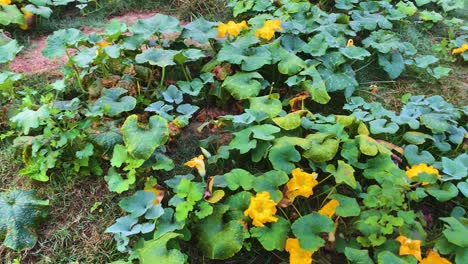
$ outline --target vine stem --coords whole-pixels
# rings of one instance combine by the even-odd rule
[[[164,83],[166,71],[166,67],[162,67],[162,74],[160,83],[160,87],[162,90]]]
[[[77,80],[79,87],[83,93],[87,93],[86,92],[82,84],[81,79],[78,72],[72,64],[72,67],[74,74],[77,79]],[[66,51],[66,55],[69,61],[72,61],[72,59],[68,51],[69,50],[64,50]]]
[[[186,71],[185,65],[181,64],[180,65],[182,69],[183,74],[187,81],[190,82],[191,82],[192,79],[191,78],[188,74],[187,69]]]

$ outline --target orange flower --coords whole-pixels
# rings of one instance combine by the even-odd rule
[[[318,212],[319,213],[323,215],[327,216],[331,218],[335,214],[336,210],[336,209],[339,205],[339,203],[337,200],[333,199],[331,200],[321,208]]]
[[[416,165],[414,165],[410,168],[407,167],[406,174],[409,179],[413,179],[412,178],[417,176],[421,173],[433,174],[440,178],[439,171],[433,167],[423,163]],[[427,185],[429,183],[427,182],[423,182],[423,185]]]
[[[155,205],[159,204],[162,200],[164,196],[165,193],[164,190],[161,190],[154,187],[146,187],[145,186],[144,191],[149,192],[151,192],[155,194],[156,196],[155,201],[154,199],[153,205]]]
[[[21,8],[22,13],[23,11],[23,16],[25,20],[25,22],[24,24],[20,24],[19,26],[22,30],[26,30],[28,29],[30,24],[32,24],[33,21],[32,20],[34,16],[34,14],[26,10],[24,9],[26,8]]]
[[[290,264],[310,264],[312,263],[312,259],[313,251],[311,251],[305,250],[300,247],[299,240],[294,238],[288,238],[286,242],[285,249],[290,255]]]
[[[276,208],[276,204],[272,199],[271,201],[270,194],[266,191],[260,192],[262,193],[257,193],[256,196],[251,198],[249,207],[244,213],[245,216],[249,216],[253,221],[253,225],[259,227],[264,226],[264,223],[271,222],[275,222],[279,219],[274,216],[277,210]]]
[[[413,240],[401,235],[395,239],[400,242],[400,246],[399,255],[413,255],[418,261],[422,261],[421,252],[420,246],[422,241],[418,240]]]
[[[317,177],[317,173],[307,173],[303,171],[299,168],[295,168],[297,169],[292,170],[292,174],[293,178],[289,180],[286,186],[287,188],[286,196],[292,201],[298,196],[302,196],[307,198],[313,194],[313,189],[318,183],[315,178]]]
[[[11,0],[0,0],[0,4],[8,5],[11,4]]]
[[[421,259],[423,260],[418,263],[420,264],[450,264],[452,263],[448,260],[442,257],[436,252],[430,249],[426,257],[427,258]]]
[[[201,176],[204,177],[206,174],[204,159],[204,157],[203,155],[199,155],[199,156],[192,159],[184,164],[185,165],[191,168],[196,168]]]
[[[102,48],[105,47],[109,46],[113,43],[108,42],[104,40],[99,42],[98,41],[97,46],[98,46]]]
[[[270,40],[273,38],[276,30],[278,31],[282,31],[283,30],[281,27],[281,21],[279,20],[266,20],[262,28],[256,30],[255,35],[258,38],[262,38],[269,41]]]
[[[221,22],[218,26],[218,37],[223,38],[227,36],[228,35],[235,36],[239,35],[242,29],[250,29],[245,21],[243,21],[239,23],[235,23],[234,21],[230,21],[226,24]]]
[[[349,39],[347,43],[347,47],[354,46],[354,43],[353,39]]]
[[[457,54],[463,53],[464,52],[468,50],[468,44],[464,44],[460,47],[452,50],[452,55]]]

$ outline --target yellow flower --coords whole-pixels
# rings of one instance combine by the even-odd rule
[[[284,30],[281,27],[281,21],[279,20],[266,20],[262,28],[256,30],[255,35],[258,38],[262,38],[269,41],[270,40],[274,37],[275,31],[275,30],[280,31]]]
[[[452,263],[448,260],[442,257],[436,252],[432,250],[429,250],[429,252],[426,257],[427,258],[421,259],[423,260],[418,263],[420,264],[450,264]]]
[[[99,42],[98,41],[97,46],[98,46],[102,48],[102,47],[106,47],[111,45],[113,43],[108,42],[104,40]]]
[[[457,54],[463,53],[464,52],[468,50],[468,44],[464,44],[460,47],[452,50],[452,55]]]
[[[440,178],[439,171],[433,167],[423,163],[422,164],[414,165],[410,168],[407,167],[406,174],[409,179],[413,179],[412,178],[417,176],[421,173],[433,174]],[[423,182],[423,185],[427,185],[429,183],[427,182]]]
[[[335,214],[336,210],[336,209],[339,205],[339,203],[337,200],[333,199],[331,200],[321,208],[318,212],[319,213],[323,215],[327,216],[331,218]]]
[[[298,196],[302,196],[306,198],[310,197],[313,193],[313,189],[318,183],[315,178],[317,177],[317,173],[307,173],[303,171],[299,168],[295,168],[297,169],[292,170],[292,174],[293,178],[289,180],[286,186],[287,188],[286,196],[291,200]]]
[[[228,34],[232,36],[236,36],[239,35],[242,29],[250,29],[245,21],[239,22],[241,23],[235,23],[234,21],[230,21],[226,24],[221,22],[218,26],[218,37],[223,38],[227,36]]]
[[[354,43],[353,39],[349,39],[347,43],[347,47],[354,46]]]
[[[162,200],[164,196],[165,193],[164,190],[161,190],[154,187],[146,187],[145,186],[144,191],[149,192],[151,192],[155,194],[156,196],[155,200],[153,201],[153,205],[155,205],[159,204]]]
[[[400,255],[411,255],[415,256],[418,261],[422,261],[421,252],[420,246],[422,241],[418,240],[413,240],[401,235],[395,239],[400,242],[399,256]]]
[[[6,5],[11,4],[11,0],[0,0],[0,4],[2,4]]]
[[[259,193],[254,197],[251,198],[249,207],[244,213],[245,216],[249,216],[253,221],[253,225],[259,227],[264,226],[264,223],[271,222],[275,222],[279,219],[274,216],[277,210],[276,208],[276,204],[272,199],[271,201],[270,194],[266,191],[262,191],[264,192]]]
[[[204,177],[206,174],[204,159],[204,157],[203,155],[199,155],[199,156],[192,159],[184,164],[185,165],[191,168],[196,168],[201,176]]]
[[[27,30],[29,28],[29,24],[32,23],[32,19],[34,16],[34,14],[28,11],[27,11],[23,8],[21,8],[22,13],[23,11],[23,16],[25,20],[25,22],[24,24],[20,24],[19,27],[23,30]]]
[[[298,239],[288,238],[286,242],[285,249],[290,255],[290,264],[311,264],[312,262],[312,257],[313,251],[303,250],[300,246]]]

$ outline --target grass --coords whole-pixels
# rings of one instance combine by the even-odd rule
[[[21,259],[21,263],[45,264],[50,263],[106,263],[117,258],[120,253],[116,251],[112,235],[104,234],[104,230],[112,224],[122,213],[118,206],[118,196],[109,191],[103,177],[92,177],[88,178],[80,177],[70,178],[66,175],[62,175],[47,183],[41,183],[31,182],[27,177],[19,176],[18,171],[21,165],[15,156],[11,145],[3,143],[0,148],[0,191],[16,189],[38,189],[38,197],[49,200],[51,205],[47,219],[38,227],[38,242],[33,249],[17,253],[0,246],[0,255],[1,263],[12,263],[14,259]],[[89,211],[96,202],[103,203],[93,212]]]
[[[123,214],[118,206],[119,196],[108,191],[107,185],[102,177],[77,177],[71,178],[66,175],[60,175],[51,182],[43,184],[33,183],[28,178],[17,175],[21,164],[10,145],[0,142],[0,192],[17,188],[29,189],[33,188],[39,190],[38,197],[50,200],[51,205],[49,217],[38,229],[38,244],[32,249],[18,254],[0,246],[0,263],[10,263],[16,258],[20,258],[22,263],[105,263],[118,259],[121,255],[117,252],[111,235],[104,234],[104,230]],[[101,0],[102,7],[82,16],[77,10],[56,12],[50,20],[41,20],[33,32],[14,31],[14,37],[26,42],[30,39],[66,27],[101,27],[105,25],[109,16],[117,15],[130,11],[161,10],[165,13],[176,14],[183,20],[190,20],[201,15],[213,20],[227,20],[229,12],[223,0],[168,0],[164,1],[152,0],[145,1],[131,0]],[[367,92],[358,92],[372,99],[382,101],[389,109],[398,110],[401,106],[400,97],[407,93],[413,94],[442,95],[450,102],[460,106],[467,104],[467,69],[459,62],[450,65],[453,69],[453,75],[439,82],[427,82],[422,74],[419,81],[401,79],[390,82],[383,72],[375,72],[372,65],[362,70],[360,74],[365,78],[379,81],[365,84],[360,89],[367,91],[372,83],[378,86],[378,94],[372,95]],[[182,164],[199,152],[194,129],[182,133],[179,139],[173,142],[169,152],[176,165],[176,169],[162,177],[169,177],[173,174],[185,174],[191,171]],[[283,252],[278,256],[255,251],[260,247],[253,243],[251,251],[243,250],[231,263],[279,263],[287,260],[287,254]],[[418,48],[430,53],[432,36],[424,35],[414,35],[410,29],[406,40],[411,42]],[[209,261],[201,256],[196,248],[187,244],[187,252],[192,263],[227,263],[223,261]],[[46,83],[56,78],[48,74],[33,77],[25,84],[33,87],[37,83]],[[103,204],[93,212],[89,210],[98,202]],[[317,263],[332,263],[332,259],[320,259]],[[223,168],[211,168],[216,171]]]

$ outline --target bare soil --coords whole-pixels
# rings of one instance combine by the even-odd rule
[[[23,73],[30,75],[56,71],[60,67],[65,64],[67,60],[65,56],[57,59],[49,59],[43,56],[41,52],[46,46],[46,42],[47,36],[42,36],[31,41],[31,48],[25,49],[17,56],[15,60],[11,62],[11,69],[16,72]],[[109,20],[114,19],[130,24],[134,23],[136,20],[148,18],[158,13],[158,11],[154,11],[150,12],[131,12],[118,16],[109,17]],[[102,32],[102,28],[96,28],[85,27],[80,29],[87,34],[95,32]]]

